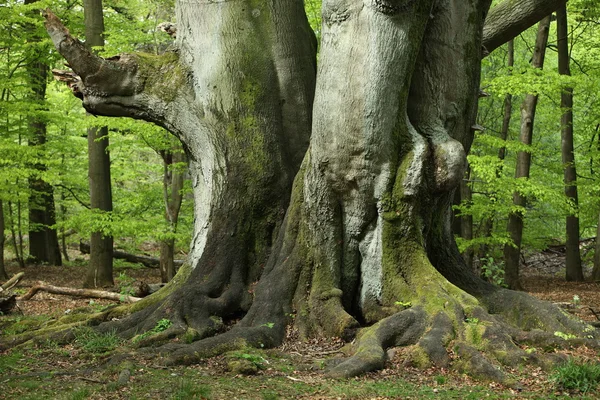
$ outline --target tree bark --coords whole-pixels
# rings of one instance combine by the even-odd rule
[[[515,37],[525,30],[532,26],[543,18],[551,14],[566,3],[566,0],[524,0],[516,1],[506,0],[501,2],[490,10],[485,23],[483,34],[483,44],[488,54],[494,50]]]
[[[79,90],[86,108],[102,114],[131,116],[159,123],[180,137],[190,161],[195,200],[195,232],[189,261],[164,289],[131,307],[114,309],[104,313],[98,331],[115,330],[127,338],[152,329],[160,319],[169,318],[174,324],[155,340],[185,334],[193,343],[171,342],[156,349],[172,363],[193,363],[202,358],[245,346],[268,347],[280,344],[290,323],[304,336],[340,336],[347,340],[355,339],[352,356],[328,372],[332,376],[352,376],[384,366],[388,346],[412,345],[411,361],[448,367],[451,359],[446,349],[450,342],[468,370],[503,382],[504,376],[488,359],[504,353],[517,363],[530,357],[515,344],[517,336],[535,328],[545,340],[555,341],[554,331],[583,333],[584,325],[567,319],[555,306],[483,282],[468,269],[458,251],[450,229],[452,196],[465,171],[465,155],[471,145],[478,98],[483,19],[490,2],[475,0],[378,0],[373,2],[330,0],[323,2],[323,25],[318,80],[314,79],[315,49],[301,0],[265,1],[177,2],[178,31],[176,45],[180,52],[150,59],[138,54],[104,60],[86,51],[49,13],[47,27],[53,41],[81,78]],[[468,340],[468,318],[481,319],[485,357]],[[224,324],[243,314],[243,318],[228,330]],[[108,87],[103,75],[110,70],[113,78]]]
[[[87,130],[88,146],[88,174],[90,190],[90,205],[92,210],[97,210],[101,213],[112,213],[112,195],[110,169],[110,157],[108,149],[109,143],[107,127],[92,127]],[[109,287],[114,285],[113,276],[113,236],[102,231],[96,231],[91,233],[90,244],[90,260],[83,286],[85,288]],[[104,42],[103,34],[104,28],[102,4],[102,0],[84,0],[84,17],[86,44],[89,48],[103,46]]]
[[[519,290],[523,290],[519,277],[520,257],[523,227],[523,221],[526,204],[526,197],[521,193],[516,190],[513,194],[514,211],[509,216],[507,230],[513,243],[505,245],[504,249],[505,265],[505,282],[510,289]],[[521,109],[521,126],[520,139],[521,143],[530,146],[532,142],[532,138],[534,126],[534,120],[538,97],[537,95],[528,94],[524,100]],[[548,37],[550,21],[549,15],[539,23],[532,63],[533,68],[543,68],[545,53]],[[528,151],[520,151],[517,156],[517,163],[515,173],[515,179],[528,179],[530,170],[531,160],[531,153]]]
[[[46,170],[46,166],[42,163],[35,164],[35,169],[39,171],[39,175],[30,177],[29,182],[30,195],[28,204],[29,210],[29,257],[31,261],[38,263],[45,263],[58,266],[62,265],[61,255],[56,231],[53,227],[56,223],[54,197],[54,192],[52,186],[46,182],[39,176]],[[34,113],[43,111],[46,92],[46,82],[49,68],[42,51],[35,46],[32,48],[27,68],[31,90],[30,100],[37,105]],[[29,126],[30,132],[29,145],[39,148],[42,153],[47,139],[46,124],[39,116],[34,115],[29,117]],[[41,38],[32,31],[32,41],[40,42]],[[26,0],[24,4],[32,4],[38,0]],[[32,25],[31,30],[35,29]]]
[[[578,202],[577,177],[575,161],[573,131],[573,87],[564,87],[561,93],[561,151],[564,173],[565,195],[567,199],[569,213],[566,219],[566,281],[584,281],[579,244],[580,232],[578,213]],[[568,45],[568,26],[566,5],[562,5],[556,12],[557,24],[558,64],[559,74],[570,76],[570,55]]]

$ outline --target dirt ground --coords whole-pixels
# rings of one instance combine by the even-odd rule
[[[240,377],[229,370],[226,357],[217,357],[195,366],[162,368],[157,360],[140,358],[136,360],[128,386],[115,385],[123,371],[103,367],[108,356],[90,356],[72,344],[60,349],[48,348],[19,353],[20,359],[11,364],[11,353],[0,354],[0,362],[4,356],[5,372],[0,373],[0,382],[7,383],[8,391],[0,394],[0,398],[98,398],[132,399],[137,398],[209,398],[213,399],[278,398],[334,399],[357,398],[385,399],[390,398],[458,398],[462,399],[499,398],[572,398],[577,394],[561,391],[552,385],[549,372],[536,368],[511,371],[519,384],[507,387],[494,383],[475,382],[464,374],[435,368],[423,371],[410,368],[403,364],[405,349],[393,349],[389,352],[390,360],[385,369],[357,379],[335,382],[324,378],[322,371],[329,358],[341,355],[342,340],[314,340],[302,342],[290,331],[287,341],[279,348],[262,353],[255,357],[262,365],[257,375],[250,377]],[[588,321],[598,321],[589,308],[600,311],[600,282],[565,282],[559,253],[529,255],[522,270],[523,285],[529,293],[541,299],[563,304],[569,311]],[[79,288],[85,275],[86,256],[74,252],[68,266],[59,267],[43,266],[31,266],[21,269],[13,263],[8,264],[9,275],[25,271],[25,276],[16,289],[18,294],[23,294],[33,285],[41,281],[52,285]],[[114,301],[71,297],[40,292],[30,300],[17,303],[22,316],[47,315],[57,317],[86,306],[92,312],[114,303]],[[116,283],[127,284],[134,280],[149,283],[160,283],[159,271],[118,262],[115,269]],[[588,360],[598,360],[598,352],[584,347],[563,352]],[[58,395],[63,390],[72,390],[75,395]],[[36,354],[42,355],[38,361],[32,362],[29,358]],[[242,353],[241,358],[249,359],[251,355]],[[63,376],[55,371],[65,371]]]

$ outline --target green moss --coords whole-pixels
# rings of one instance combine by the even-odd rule
[[[155,55],[147,53],[136,53],[135,56],[138,67],[138,73],[143,82],[145,92],[149,94],[157,97],[168,103],[173,101],[179,93],[181,88],[186,82],[186,72],[184,67],[180,64],[178,55],[174,52],[167,52],[161,55]]]
[[[414,345],[411,349],[408,355],[407,360],[408,362],[418,368],[424,369],[429,367],[431,365],[431,361],[429,357],[423,348],[418,345]]]

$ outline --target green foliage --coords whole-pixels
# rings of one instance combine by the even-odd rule
[[[82,327],[75,330],[75,344],[85,352],[97,355],[105,354],[117,348],[124,341],[114,332],[100,333],[89,327]]]
[[[585,393],[595,390],[600,383],[600,364],[596,363],[578,363],[571,359],[564,365],[557,367],[550,379],[553,381],[557,388],[565,390],[574,390]]]
[[[554,331],[554,336],[558,337],[564,340],[574,339],[578,336],[576,336],[572,334],[568,334],[560,331],[556,331],[555,333]]]
[[[498,261],[494,260],[492,256],[485,258],[481,258],[480,261],[481,276],[490,282],[495,284],[499,286],[506,286],[504,280],[504,265],[503,261]]]
[[[148,331],[142,334],[135,336],[132,340],[133,343],[137,343],[144,339],[145,339],[151,336],[165,331],[172,326],[172,322],[168,319],[161,319],[156,323],[155,327]]]
[[[132,296],[134,291],[132,284],[134,283],[135,279],[129,276],[124,272],[120,272],[118,276],[115,279],[116,282],[119,288],[119,293],[126,296]]]
[[[542,250],[550,244],[565,242],[565,219],[568,214],[579,216],[582,237],[594,237],[600,205],[600,135],[597,116],[600,110],[600,6],[597,2],[585,0],[568,1],[569,29],[569,40],[572,76],[560,76],[557,69],[556,45],[556,23],[551,24],[550,40],[543,70],[536,70],[530,67],[531,53],[535,39],[537,27],[530,28],[514,40],[515,57],[513,67],[506,66],[507,46],[499,48],[483,60],[481,85],[490,96],[480,100],[478,122],[486,131],[476,133],[468,158],[470,167],[469,184],[473,194],[472,199],[455,207],[457,215],[473,217],[473,239],[458,238],[460,251],[472,250],[486,270],[486,278],[500,285],[502,264],[497,261],[504,246],[512,244],[506,231],[508,214],[518,212],[524,219],[522,249]],[[568,201],[564,194],[563,167],[560,150],[561,136],[561,119],[560,96],[565,87],[572,87],[575,95],[573,105],[576,162],[578,181],[579,206]],[[526,94],[539,94],[534,127],[533,142],[528,146],[519,141],[521,124],[519,110]],[[532,164],[529,178],[514,179],[517,152],[525,152],[531,155]],[[504,100],[507,93],[512,94],[512,110],[507,140],[500,139],[504,110]],[[526,207],[514,207],[512,195],[516,192],[527,198]],[[505,148],[505,158],[500,160],[499,153],[500,148]]]

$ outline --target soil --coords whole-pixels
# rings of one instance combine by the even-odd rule
[[[404,364],[405,348],[391,349],[388,353],[390,360],[385,369],[356,379],[334,383],[324,378],[322,371],[333,358],[342,356],[343,341],[330,339],[300,341],[290,328],[287,340],[280,348],[263,352],[253,358],[248,354],[241,354],[240,359],[258,361],[260,367],[257,375],[250,377],[240,377],[229,370],[227,357],[223,356],[207,360],[204,364],[188,367],[162,367],[159,360],[135,356],[135,368],[128,368],[128,384],[120,386],[116,383],[123,371],[105,362],[110,359],[108,355],[89,355],[75,344],[57,348],[41,348],[22,353],[16,367],[3,368],[13,353],[0,354],[0,380],[9,387],[4,394],[0,392],[0,398],[57,398],[53,396],[67,387],[89,394],[80,398],[253,398],[299,398],[322,399],[353,398],[503,398],[507,397],[548,398],[573,397],[576,393],[563,391],[552,384],[549,373],[537,368],[510,371],[519,383],[508,388],[495,383],[475,382],[465,375],[441,369],[416,370]],[[523,286],[533,296],[557,303],[586,321],[598,321],[590,309],[600,312],[600,282],[565,282],[560,251],[528,255],[522,269]],[[22,269],[10,262],[6,265],[9,276],[22,271],[26,275],[15,290],[20,295],[40,281],[57,286],[80,288],[84,278],[86,257],[77,253],[66,266],[59,267],[32,265]],[[97,310],[114,303],[108,300],[78,298],[40,292],[30,300],[18,302],[17,314],[25,316],[47,315],[57,317],[81,308]],[[159,270],[119,263],[115,269],[116,283],[123,287],[135,280],[150,283],[160,283]],[[584,360],[598,360],[598,352],[584,347],[563,352]],[[34,362],[26,361],[35,353],[39,359]],[[188,383],[195,385],[196,391],[189,392]],[[210,392],[201,392],[205,384]]]

